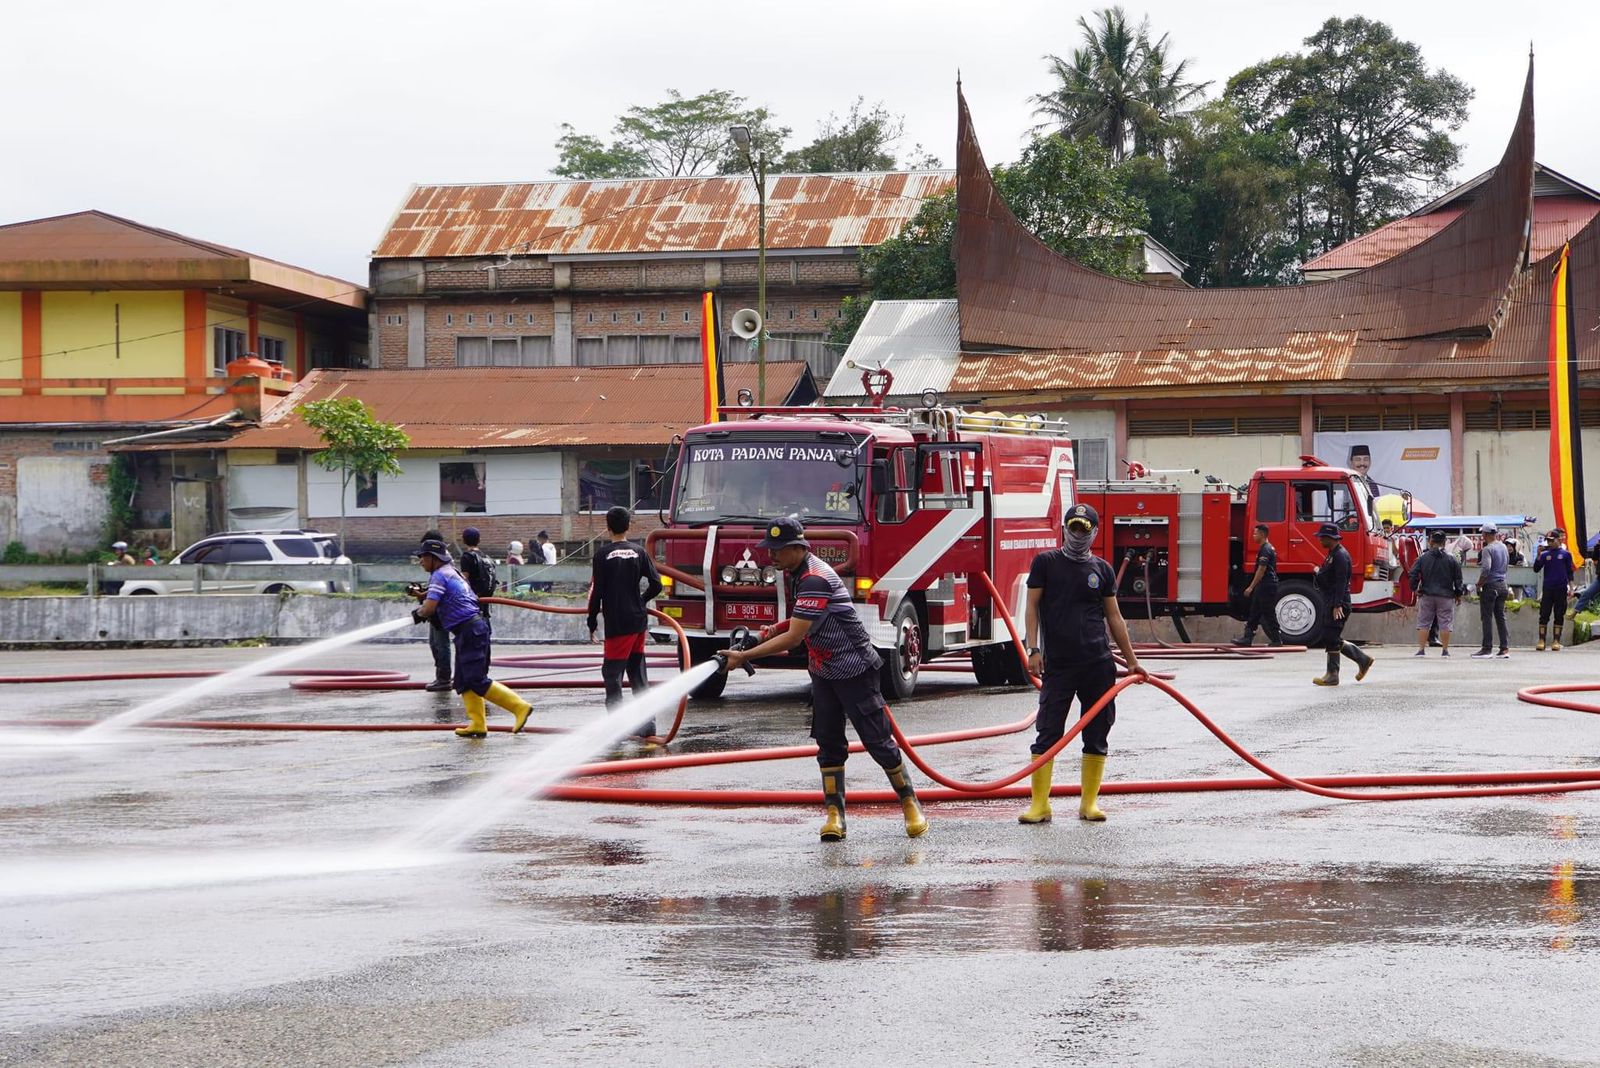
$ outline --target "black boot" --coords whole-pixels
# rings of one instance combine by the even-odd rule
[[[1355,662],[1358,666],[1358,672],[1356,676],[1356,682],[1364,679],[1374,664],[1374,659],[1352,643],[1346,641],[1341,648],[1341,653]]]
[[[1313,683],[1320,686],[1339,686],[1339,667],[1340,650],[1329,650],[1327,654],[1326,672],[1324,676],[1313,679]]]
[[[1254,636],[1253,631],[1247,629],[1243,635],[1231,640],[1231,644],[1235,646],[1248,647],[1253,645]]]

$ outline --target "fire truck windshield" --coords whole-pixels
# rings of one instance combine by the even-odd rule
[[[841,447],[812,441],[787,441],[763,439],[745,441],[691,442],[685,447],[673,512],[674,521],[689,524],[728,522],[757,522],[777,516],[795,515],[803,522],[848,523],[860,521],[855,462],[843,467],[836,461]]]

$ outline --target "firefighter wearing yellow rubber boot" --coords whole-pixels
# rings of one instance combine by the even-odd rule
[[[521,733],[532,710],[531,705],[504,685],[493,681],[488,675],[491,643],[488,622],[481,613],[478,600],[465,579],[454,566],[450,552],[442,540],[428,539],[423,541],[414,557],[429,575],[428,587],[413,592],[422,604],[412,612],[413,622],[422,623],[437,615],[444,629],[452,635],[455,647],[454,690],[462,696],[468,719],[468,725],[454,731],[463,738],[483,738],[487,736],[485,699],[511,713],[514,718],[512,733]]]
[[[1099,519],[1093,507],[1079,503],[1067,511],[1063,547],[1036,555],[1027,580],[1025,635],[1031,673],[1042,676],[1036,738],[1030,752],[1036,757],[1048,751],[1063,735],[1073,697],[1080,702],[1080,715],[1115,685],[1117,671],[1107,634],[1116,641],[1130,672],[1147,678],[1148,673],[1137,659],[1116,599],[1115,574],[1107,562],[1091,553]],[[1084,728],[1079,817],[1095,823],[1106,819],[1097,802],[1116,707],[1113,700]],[[1026,825],[1051,821],[1050,791],[1053,777],[1053,761],[1040,766],[1033,774],[1031,804],[1017,819]]]
[[[770,521],[761,547],[769,550],[773,563],[789,572],[796,597],[788,625],[749,650],[729,649],[720,655],[727,671],[806,643],[813,702],[812,737],[817,741],[826,817],[819,836],[822,842],[842,841],[846,837],[844,767],[849,750],[844,727],[848,718],[869,755],[883,768],[901,804],[907,836],[915,839],[925,833],[928,826],[890,727],[880,689],[881,658],[875,651],[848,589],[832,567],[811,552],[801,523],[792,516]]]

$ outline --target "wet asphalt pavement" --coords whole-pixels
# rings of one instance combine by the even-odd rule
[[[852,808],[847,843],[819,845],[815,808],[649,808],[536,800],[456,854],[438,855],[395,844],[436,806],[544,744],[549,734],[466,742],[445,734],[240,734],[141,730],[120,745],[60,748],[42,728],[0,729],[0,1065],[317,1065],[740,1064],[1566,1065],[1600,1062],[1600,793],[1388,804],[1340,802],[1284,792],[1105,796],[1106,824],[1017,825],[1015,800],[932,804],[928,836],[907,841],[895,808]],[[1385,649],[1366,683],[1317,690],[1320,655],[1177,664],[1178,685],[1248,748],[1295,774],[1600,767],[1600,718],[1517,703],[1519,685],[1596,680],[1600,651],[1583,648],[1497,661],[1410,659],[1411,650]],[[1253,775],[1185,714],[1148,689],[1121,701],[1106,781]],[[770,671],[730,682],[726,701],[692,706],[676,754],[804,740],[803,675]],[[301,693],[273,678],[248,681],[232,699],[177,714],[186,718],[424,722],[459,716],[454,695]],[[931,673],[899,716],[912,733],[1010,721],[1026,715],[1032,696]],[[0,674],[236,666],[273,650],[210,649],[0,654]],[[0,687],[0,720],[111,715],[182,682]],[[628,776],[624,785],[814,789],[814,762],[794,760]],[[937,767],[965,778],[992,778],[1023,763],[1032,732],[926,750]],[[573,726],[596,712],[598,691],[541,692],[535,722]],[[334,664],[427,671],[425,647],[382,645],[341,652]],[[878,768],[860,754],[848,764],[851,785],[881,788]],[[1063,761],[1057,781],[1075,780],[1075,759]]]

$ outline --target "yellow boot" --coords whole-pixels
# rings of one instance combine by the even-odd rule
[[[1019,822],[1025,824],[1035,824],[1051,822],[1052,812],[1049,799],[1053,776],[1054,760],[1042,765],[1034,771],[1031,778],[1032,796],[1030,805],[1018,818]]]
[[[909,782],[905,772],[905,766],[903,762],[892,769],[888,769],[886,773],[902,805],[908,838],[918,838],[926,832],[928,824],[914,790]]]
[[[484,697],[488,700],[514,715],[514,721],[511,733],[516,734],[522,731],[532,710],[532,705],[524,700],[508,687],[498,682],[493,682]]]
[[[824,842],[835,842],[845,840],[846,834],[844,788],[844,766],[821,767],[824,801],[826,808],[825,822],[820,831],[820,840]]]
[[[1093,822],[1105,821],[1106,817],[1096,804],[1102,781],[1106,756],[1086,753],[1082,756],[1080,807],[1080,819]]]
[[[469,738],[487,738],[485,703],[483,697],[469,691],[462,695],[468,719],[468,726],[456,728],[455,733],[458,737]]]

